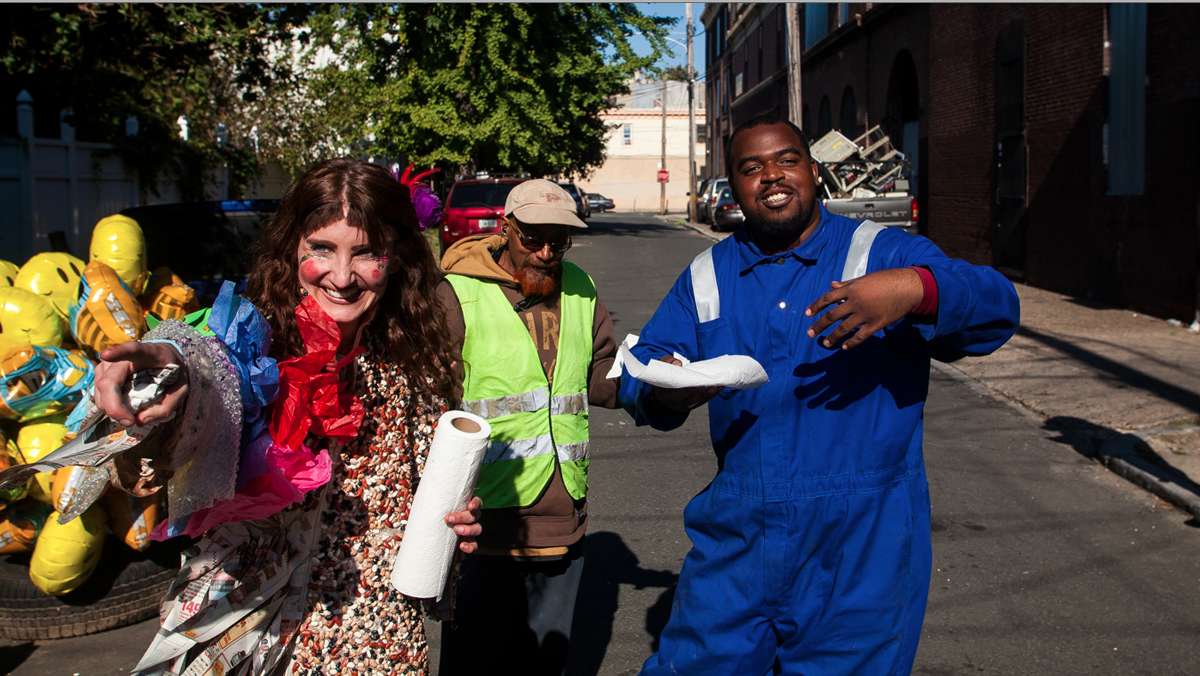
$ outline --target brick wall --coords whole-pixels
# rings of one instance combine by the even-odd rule
[[[816,126],[820,101],[828,96],[835,126],[845,88],[852,86],[864,126],[878,123],[886,116],[889,81],[897,55],[907,50],[916,65],[920,129],[922,218],[926,233],[948,253],[981,264],[995,263],[996,63],[998,37],[1014,20],[1024,22],[1024,124],[1027,153],[1027,188],[1022,261],[1011,271],[1032,284],[1089,299],[1118,303],[1157,315],[1190,319],[1196,308],[1200,219],[1200,81],[1195,69],[1200,60],[1200,13],[1188,5],[1150,4],[1147,10],[1146,194],[1132,197],[1109,197],[1101,142],[1107,111],[1107,84],[1103,73],[1105,5],[881,5],[869,10],[855,4],[849,24],[840,27],[804,54],[802,91],[810,125]],[[770,73],[770,61],[764,52],[764,77]],[[861,25],[853,16],[863,11]]]

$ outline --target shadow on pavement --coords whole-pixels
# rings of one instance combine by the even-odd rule
[[[632,213],[609,213],[600,218],[594,217],[588,221],[586,230],[577,230],[572,232],[573,237],[581,239],[599,235],[623,237],[630,236],[662,235],[672,231],[677,231],[679,228],[660,221],[652,216]]]
[[[632,585],[635,589],[664,588],[663,592],[646,613],[645,627],[652,650],[656,650],[659,636],[668,619],[678,575],[670,571],[648,570],[640,567],[638,558],[618,534],[610,532],[595,532],[585,537],[585,564],[572,627],[572,645],[566,673],[582,675],[598,675],[613,633],[613,626],[619,602],[619,585]]]
[[[10,673],[27,660],[36,648],[35,644],[31,642],[26,642],[13,645],[8,645],[0,646],[0,673]]]
[[[1058,337],[1032,329],[1026,326],[1022,326],[1017,329],[1017,334],[1038,342],[1069,356],[1093,368],[1106,372],[1127,385],[1154,394],[1162,399],[1186,408],[1195,413],[1200,413],[1200,393],[1195,392],[1165,381]]]
[[[1123,432],[1079,418],[1067,416],[1057,416],[1049,419],[1043,424],[1044,429],[1060,434],[1053,441],[1069,445],[1083,456],[1108,463],[1112,460],[1119,460],[1162,483],[1174,487],[1200,501],[1200,485],[1183,472],[1167,462],[1137,435]]]

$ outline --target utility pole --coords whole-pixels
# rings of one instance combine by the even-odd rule
[[[695,77],[693,55],[693,45],[694,29],[692,17],[692,3],[688,1],[685,5],[685,18],[687,26],[686,39],[687,49],[688,119],[688,148],[689,174],[687,194],[688,198],[688,222],[696,222],[696,193],[695,132],[695,110],[694,91]]]
[[[790,2],[785,4],[786,31],[788,62],[788,89],[789,119],[799,127],[803,128],[802,109],[801,74],[801,64],[803,45],[803,37],[799,30],[799,16],[797,3]],[[810,130],[802,129],[807,134]]]
[[[666,113],[667,101],[667,79],[664,75],[660,75],[662,82],[661,107],[661,162],[660,169],[667,170],[666,152],[667,144],[666,127],[667,117]],[[664,215],[667,213],[666,198],[666,182],[660,181],[660,206],[659,213]]]

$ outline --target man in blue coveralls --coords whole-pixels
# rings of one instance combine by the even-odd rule
[[[691,409],[708,402],[711,437],[719,468],[715,479],[685,507],[684,522],[693,546],[685,561],[658,652],[644,663],[644,674],[903,674],[911,671],[925,609],[931,566],[930,504],[922,451],[922,420],[931,358],[945,361],[993,352],[1012,336],[1019,319],[1019,300],[1011,283],[993,269],[948,258],[929,239],[831,214],[817,201],[817,170],[803,132],[785,120],[763,116],[738,126],[729,142],[727,172],[732,190],[747,218],[744,229],[700,254],[683,272],[642,331],[635,356],[673,361],[672,352],[696,361],[726,354],[749,354],[761,363],[771,380],[758,389],[743,391],[716,388],[660,389],[626,377],[621,382],[621,403],[639,423],[670,431],[683,423]]]

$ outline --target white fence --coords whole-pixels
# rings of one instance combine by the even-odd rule
[[[102,217],[146,202],[146,191],[141,190],[136,174],[117,156],[111,144],[75,141],[73,128],[64,122],[60,123],[60,138],[36,138],[34,134],[32,98],[23,91],[17,98],[17,138],[0,138],[0,258],[20,265],[33,253],[64,248],[85,260],[93,226]],[[153,203],[179,202],[180,194],[174,180],[162,180],[153,194]]]

